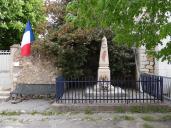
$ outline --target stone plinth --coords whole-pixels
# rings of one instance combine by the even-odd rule
[[[85,94],[88,98],[88,96],[94,97],[101,98],[99,97],[104,98],[108,98],[121,97],[125,97],[126,95],[125,91],[119,87],[113,86],[114,85],[109,85],[108,88],[101,88],[101,87],[100,85],[96,85],[92,88],[87,88]]]

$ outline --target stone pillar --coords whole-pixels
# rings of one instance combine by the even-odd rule
[[[139,63],[139,67],[140,73],[147,73],[154,74],[155,72],[155,61],[154,57],[150,56],[146,54],[146,50],[145,47],[141,47],[139,48],[138,49],[138,53]]]
[[[156,75],[160,75],[159,72],[159,62],[156,58],[154,61],[155,62],[154,69],[154,74]]]
[[[110,74],[109,63],[108,48],[107,41],[106,37],[103,37],[101,45],[101,47],[99,61],[98,76],[98,81],[104,80],[106,81],[110,81]]]
[[[20,45],[19,44],[15,44],[10,47],[11,55],[11,74],[13,86],[12,85],[12,90],[14,90],[16,86],[17,78],[17,71],[15,71],[20,69],[16,68],[20,66],[19,61],[19,55],[18,57],[20,50]]]

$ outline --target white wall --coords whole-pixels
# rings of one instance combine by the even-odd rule
[[[0,90],[4,90],[9,89],[12,87],[11,67],[11,58],[10,51],[0,50]]]
[[[156,68],[155,66],[156,73],[157,75],[171,77],[171,63],[168,63],[168,61],[163,61],[162,63],[161,59],[158,61],[156,61]],[[166,37],[166,38],[162,40],[163,44],[164,45],[159,45],[156,50],[161,50],[165,45],[166,47],[166,43],[170,40],[171,37],[169,36]]]

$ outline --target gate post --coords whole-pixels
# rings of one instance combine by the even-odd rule
[[[163,102],[163,77],[162,76],[158,77],[160,78],[160,88],[161,98],[161,102]]]
[[[65,80],[63,76],[60,76],[56,78],[56,102],[62,98],[64,91],[64,84]]]
[[[10,90],[12,85],[11,76],[11,60],[10,51],[8,50],[0,50],[0,89],[1,91],[5,91],[9,90],[8,91]]]
[[[19,50],[20,52],[20,48],[19,44],[15,44],[10,47],[11,55],[11,75],[12,83],[12,87],[11,91],[13,91],[14,90],[16,86],[17,78],[15,77],[16,75],[14,71],[14,65],[15,67],[14,62],[17,61],[16,56],[17,55],[18,55]]]

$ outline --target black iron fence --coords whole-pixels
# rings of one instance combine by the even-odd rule
[[[143,92],[155,97],[162,99],[163,97],[163,77],[161,76],[152,75],[148,74],[141,74],[140,79],[141,85]]]
[[[64,79],[62,76],[57,78],[56,83],[56,102],[59,103],[90,103],[88,104],[97,103],[159,103],[163,101],[163,81],[162,77],[144,74],[143,73],[138,81],[129,79],[117,79],[109,81],[98,81],[93,78],[89,77],[83,78],[76,78]]]
[[[163,95],[164,99],[170,100],[171,102],[171,77],[163,77]]]

